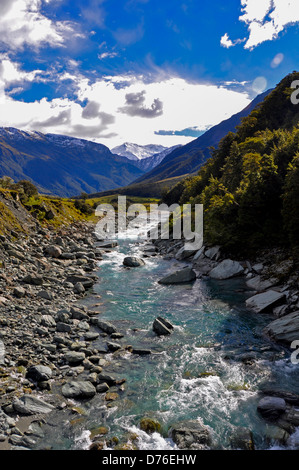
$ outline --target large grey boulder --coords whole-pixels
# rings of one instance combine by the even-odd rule
[[[262,280],[260,276],[258,275],[246,281],[246,285],[250,288],[258,292],[261,292],[266,290],[275,285],[277,283],[273,280],[269,280],[271,279],[266,280]]]
[[[285,413],[287,406],[285,400],[282,398],[270,396],[266,396],[259,401],[257,409],[260,414],[266,419],[271,420],[277,420],[281,415]]]
[[[92,383],[88,381],[73,381],[66,383],[62,388],[62,393],[64,397],[69,398],[76,398],[85,399],[94,397],[96,393],[96,389]]]
[[[85,358],[85,354],[82,352],[73,351],[69,351],[65,354],[65,358],[67,362],[71,365],[77,365],[81,364],[84,360]]]
[[[141,260],[143,259],[137,257],[133,257],[129,256],[130,257],[125,257],[123,261],[123,265],[127,267],[137,267],[144,266],[145,264],[144,260]]]
[[[23,415],[44,414],[50,413],[54,408],[53,406],[31,395],[24,395],[20,398],[16,398],[13,402],[13,407],[16,412]]]
[[[97,320],[97,325],[101,330],[110,335],[113,333],[116,333],[117,331],[116,327],[109,322],[104,321],[100,320]]]
[[[159,317],[155,319],[153,323],[153,330],[158,336],[167,335],[171,334],[171,333],[173,329],[173,325],[162,317]]]
[[[269,311],[279,304],[282,303],[285,298],[285,294],[272,290],[270,290],[263,293],[257,294],[253,296],[246,300],[246,306],[254,310],[255,312],[260,313]]]
[[[220,246],[216,246],[206,250],[204,255],[212,260],[216,259],[215,260],[219,259],[220,253]]]
[[[66,278],[65,282],[68,282],[74,285],[78,284],[76,283],[81,283],[84,287],[85,288],[89,288],[93,286],[95,282],[96,281],[92,278],[87,276],[72,274],[74,275],[70,275]]]
[[[196,250],[187,250],[184,245],[176,254],[175,257],[178,260],[183,260],[188,258],[195,254],[198,251]]]
[[[48,381],[52,376],[52,371],[48,366],[38,365],[32,365],[34,366],[30,366],[27,370],[26,377],[36,382]]]
[[[207,427],[206,427],[198,421],[194,420],[187,421],[183,421],[179,423],[172,425],[169,431],[169,435],[179,448],[180,449],[191,449],[198,450],[202,449],[211,444],[211,438],[210,433]]]
[[[239,262],[230,260],[231,259],[227,259],[225,260],[224,260],[218,265],[210,271],[209,276],[214,279],[224,280],[227,279],[235,277],[240,275],[244,273],[244,269]]]
[[[264,329],[264,333],[268,336],[273,340],[280,343],[290,346],[292,342],[299,339],[299,310],[283,317],[273,321]]]
[[[175,284],[188,283],[194,281],[196,278],[196,274],[194,270],[188,267],[181,270],[175,272],[165,277],[158,281],[160,285],[161,284]]]

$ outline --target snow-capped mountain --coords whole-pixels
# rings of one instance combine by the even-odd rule
[[[139,161],[157,154],[167,150],[167,147],[160,145],[153,145],[149,144],[144,146],[132,143],[125,143],[110,150],[112,153],[117,155],[122,156],[134,161]]]
[[[146,172],[151,170],[161,163],[166,156],[181,145],[178,145],[168,148],[161,145],[157,145],[151,144],[143,146],[137,144],[131,143],[125,143],[122,145],[111,149],[111,152],[120,156],[125,157],[130,160],[140,169]]]

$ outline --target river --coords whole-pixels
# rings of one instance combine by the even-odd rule
[[[252,430],[256,449],[293,448],[299,444],[298,433],[293,434],[284,447],[273,439],[277,428],[268,425],[257,413],[257,405],[260,398],[258,391],[263,388],[297,391],[299,374],[298,366],[291,364],[289,352],[270,343],[262,334],[262,328],[273,319],[267,315],[255,314],[245,308],[245,301],[250,295],[242,278],[225,281],[214,281],[207,279],[197,279],[193,284],[168,286],[158,284],[158,280],[167,274],[188,264],[174,260],[165,260],[160,255],[145,258],[146,266],[128,269],[121,264],[125,255],[142,256],[145,242],[120,237],[118,246],[105,254],[98,271],[99,281],[84,302],[89,308],[100,302],[101,319],[111,321],[125,337],[117,341],[123,345],[151,349],[152,355],[140,356],[124,351],[115,355],[107,354],[106,359],[110,363],[104,370],[126,380],[124,390],[119,393],[119,398],[107,408],[99,395],[89,402],[79,404],[86,413],[70,424],[70,419],[66,414],[63,421],[60,414],[53,418],[53,422],[45,426],[46,436],[39,445],[47,443],[54,449],[87,449],[91,443],[89,430],[100,425],[107,427],[109,437],[116,436],[121,442],[125,442],[130,432],[138,435],[138,448],[145,450],[177,449],[175,445],[168,437],[167,430],[173,423],[189,419],[199,419],[210,429],[214,448],[223,449],[230,448],[230,437],[237,428],[241,427]],[[171,336],[157,337],[152,330],[153,320],[160,315],[175,325]],[[140,419],[147,416],[158,420],[162,426],[162,432],[149,435],[139,429]],[[100,350],[104,348],[107,338],[100,337],[92,345]]]

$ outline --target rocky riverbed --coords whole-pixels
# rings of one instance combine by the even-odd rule
[[[93,225],[79,223],[57,231],[41,228],[29,237],[15,233],[8,237],[0,236],[0,257],[1,261],[0,280],[0,355],[0,449],[32,449],[44,435],[44,425],[50,423],[57,414],[63,413],[68,423],[80,420],[85,411],[77,405],[97,396],[106,408],[117,402],[126,386],[130,387],[120,375],[117,361],[123,354],[150,355],[150,348],[133,348],[111,322],[101,320],[101,299],[93,293],[94,304],[85,305],[84,300],[98,279],[96,273],[104,253],[114,249],[116,243],[96,243]],[[274,321],[264,330],[263,335],[287,348],[296,337],[299,319],[298,286],[298,274],[292,261],[279,251],[273,264],[273,254],[265,254],[257,260],[230,260],[222,256],[220,247],[205,247],[193,252],[186,252],[182,241],[157,240],[144,245],[142,259],[135,256],[123,258],[127,270],[142,270],[148,259],[158,255],[166,259],[182,262],[182,267],[159,281],[162,285],[189,283],[206,276],[216,280],[224,280],[243,276],[251,295],[247,301],[247,307],[256,313],[271,313]],[[287,392],[282,387],[279,391],[270,389],[262,391],[258,412],[275,427],[278,441],[284,443],[299,425],[299,395]],[[169,435],[178,448],[202,449],[214,447],[209,429],[198,421],[187,420],[174,423],[169,430]],[[100,419],[98,425],[90,432],[91,448],[98,450],[105,448],[133,449],[138,447],[135,436],[130,435],[127,442],[119,444],[117,438],[104,439],[108,431]],[[232,448],[255,448],[250,429],[241,429],[231,438]],[[173,325],[159,316],[152,325],[156,335],[172,335]],[[148,434],[160,431],[160,423],[151,418],[144,418],[139,427]],[[243,363],[249,365],[254,361],[249,352]],[[102,339],[101,346],[97,342],[98,337]]]

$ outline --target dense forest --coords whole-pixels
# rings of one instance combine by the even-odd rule
[[[292,83],[299,78],[299,72],[294,72],[283,79],[277,86],[242,122],[235,133],[230,132],[221,141],[217,149],[213,149],[212,156],[195,177],[187,177],[162,196],[166,204],[179,203],[204,204],[204,227],[206,243],[222,245],[228,252],[254,252],[256,249],[275,246],[298,247],[299,241],[299,106],[292,103],[291,94],[295,92]]]

